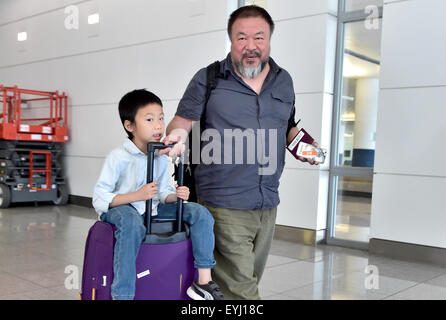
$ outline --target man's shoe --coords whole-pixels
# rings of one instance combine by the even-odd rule
[[[192,284],[187,290],[187,294],[191,299],[196,300],[224,300],[224,297],[219,286],[213,281],[210,281],[208,284],[204,285],[199,285],[196,281],[192,283]]]

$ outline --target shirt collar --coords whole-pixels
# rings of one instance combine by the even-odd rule
[[[123,144],[124,149],[130,153],[133,154],[140,154],[145,155],[130,139],[126,139],[124,143]]]
[[[133,141],[127,138],[124,142],[123,145],[124,149],[130,153],[133,154],[139,154],[144,156],[148,156],[140,150],[133,142]],[[156,150],[154,154],[155,158],[158,157],[160,156]]]

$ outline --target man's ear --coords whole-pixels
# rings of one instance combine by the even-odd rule
[[[133,122],[129,121],[130,120],[125,120],[124,123],[124,127],[127,131],[132,132],[134,131],[134,127],[135,127]]]

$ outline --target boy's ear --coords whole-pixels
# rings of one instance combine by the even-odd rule
[[[131,121],[127,120],[125,120],[124,123],[124,127],[127,131],[132,132],[134,131],[134,125]]]

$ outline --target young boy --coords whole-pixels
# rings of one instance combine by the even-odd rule
[[[189,194],[188,187],[169,186],[169,176],[167,168],[167,155],[155,155],[154,166],[154,182],[146,184],[147,158],[147,142],[160,142],[164,132],[165,126],[161,100],[151,92],[142,89],[133,91],[126,94],[119,103],[119,112],[121,120],[128,137],[122,146],[114,150],[107,156],[100,176],[95,188],[93,198],[93,205],[101,220],[115,225],[117,229],[115,233],[116,241],[114,252],[114,278],[111,288],[112,299],[134,299],[136,274],[135,263],[141,243],[145,237],[146,231],[144,224],[144,217],[146,206],[146,200],[152,199],[152,214],[161,217],[174,217],[176,213],[176,205],[177,197],[187,201]],[[213,225],[214,221],[212,216],[206,208],[196,203],[184,203],[183,210],[183,219],[190,227],[190,234],[193,250],[194,264],[198,271],[198,278],[186,292],[193,300],[222,300],[223,296],[218,286],[211,278],[211,268],[216,264],[213,256],[214,244]]]

